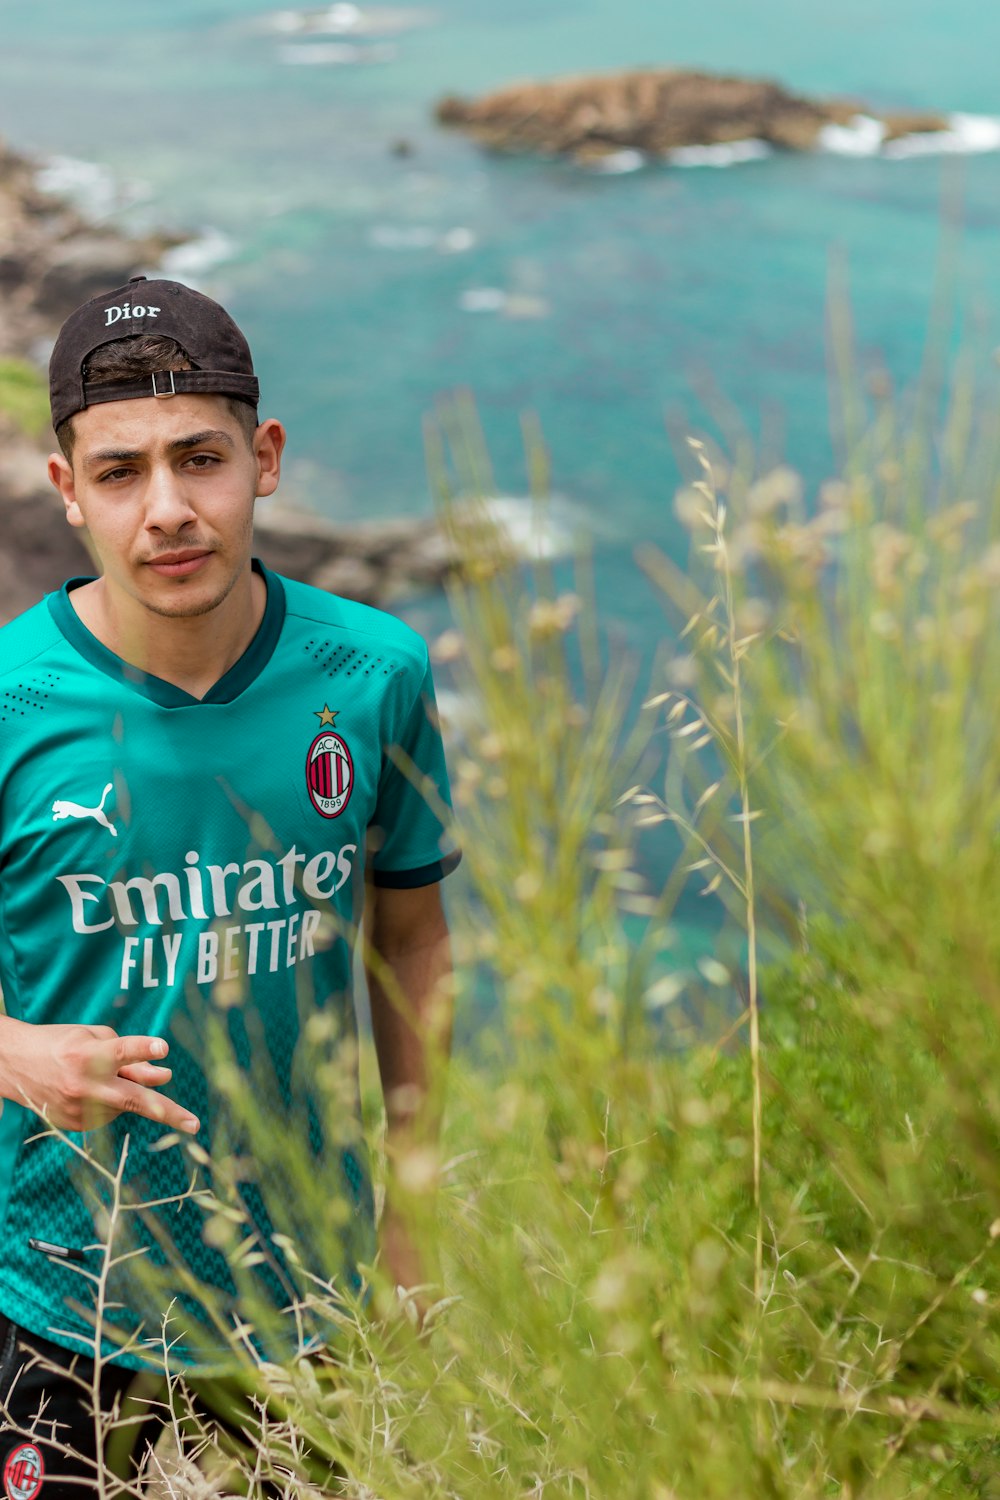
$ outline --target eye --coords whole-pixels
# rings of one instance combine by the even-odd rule
[[[198,453],[189,456],[186,462],[187,466],[193,467],[197,470],[202,470],[210,468],[220,462],[220,460],[217,455],[206,453]]]
[[[98,483],[119,482],[131,476],[134,471],[130,468],[126,466],[120,466],[105,473],[100,476]]]

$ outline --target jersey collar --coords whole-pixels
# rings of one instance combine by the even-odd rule
[[[267,592],[265,611],[257,631],[244,653],[201,700],[175,685],[128,663],[104,646],[84,625],[70,602],[69,593],[78,586],[93,581],[91,577],[78,577],[68,580],[61,590],[48,596],[48,604],[55,623],[70,645],[94,667],[163,707],[171,708],[226,704],[233,701],[260,675],[272,656],[283,626],[286,608],[285,594],[280,578],[266,569],[258,559],[253,559],[253,568],[265,581]]]

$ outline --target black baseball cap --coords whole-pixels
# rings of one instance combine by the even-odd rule
[[[178,394],[220,394],[238,398],[256,407],[259,401],[259,388],[248,343],[236,323],[218,303],[181,283],[135,276],[125,286],[90,299],[66,320],[53,347],[49,368],[50,405],[53,428],[84,408],[102,402],[151,397],[165,398]],[[86,381],[86,361],[97,348],[122,338],[143,333],[171,337],[185,350],[195,368],[181,371],[163,371],[131,381],[98,383]]]

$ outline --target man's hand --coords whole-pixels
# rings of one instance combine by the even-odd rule
[[[90,1130],[104,1125],[124,1112],[136,1114],[189,1134],[197,1132],[200,1122],[189,1112],[155,1090],[172,1078],[171,1070],[152,1061],[167,1055],[168,1045],[162,1038],[118,1035],[111,1027],[76,1024],[35,1025],[4,1016],[0,1021],[0,1096],[26,1105],[59,1129],[70,1131]]]

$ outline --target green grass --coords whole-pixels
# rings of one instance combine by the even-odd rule
[[[49,423],[49,410],[47,384],[34,366],[23,360],[8,357],[0,359],[0,412],[9,416],[22,431],[33,437],[41,436]]]

